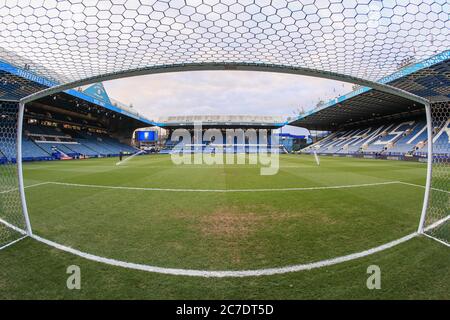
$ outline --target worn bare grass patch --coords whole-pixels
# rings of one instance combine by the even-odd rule
[[[273,206],[266,204],[251,204],[243,206],[221,206],[216,208],[210,213],[198,216],[190,212],[180,212],[176,215],[179,219],[192,221],[192,229],[206,239],[223,240],[230,242],[238,242],[247,239],[263,228],[274,227],[274,224],[279,225],[292,222],[297,223],[331,225],[337,223],[335,218],[323,212],[307,210],[300,210],[295,212],[283,211]]]
[[[241,213],[235,208],[218,208],[212,213],[201,218],[199,226],[201,234],[208,237],[234,239],[239,240],[246,238],[256,231],[258,227],[262,224],[263,217],[251,212]]]

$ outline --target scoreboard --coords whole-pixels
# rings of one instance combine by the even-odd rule
[[[157,140],[157,131],[137,131],[136,133],[136,137],[137,141],[146,142],[153,142]]]

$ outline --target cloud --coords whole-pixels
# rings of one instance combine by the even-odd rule
[[[157,119],[162,116],[205,114],[213,115],[226,114],[274,115],[292,116],[295,109],[302,107],[306,110],[313,108],[319,99],[326,100],[334,98],[351,90],[350,84],[324,79],[277,73],[242,71],[193,71],[189,72],[168,73],[128,78],[110,81],[104,83],[106,90],[111,97],[128,104],[133,104],[133,108],[143,115],[151,119]]]

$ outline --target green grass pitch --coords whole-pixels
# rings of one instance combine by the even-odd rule
[[[26,189],[29,212],[34,233],[49,240],[98,256],[161,267],[206,270],[239,270],[271,268],[308,263],[370,249],[416,231],[423,201],[426,167],[423,163],[348,158],[322,157],[318,167],[312,156],[281,155],[279,174],[261,177],[258,165],[173,165],[169,155],[137,156],[121,166],[116,166],[117,158],[32,163],[24,165],[25,185],[47,183]],[[427,238],[419,237],[392,248],[367,257],[319,269],[268,276],[240,278],[206,278],[166,275],[126,269],[87,260],[55,249],[31,239],[26,239],[0,252],[0,298],[80,298],[196,299],[200,298],[233,299],[259,298],[288,299],[317,298],[387,299],[406,298],[450,298],[450,257],[448,248]],[[80,265],[82,274],[82,290],[66,289],[66,267],[72,264]],[[380,265],[382,272],[382,290],[367,290],[367,267],[372,264]],[[244,192],[218,192],[216,191],[248,189]],[[299,190],[285,190],[290,188],[312,188]],[[251,190],[274,189],[261,192]]]

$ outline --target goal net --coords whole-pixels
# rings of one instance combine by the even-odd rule
[[[424,230],[426,234],[448,245],[450,244],[450,151],[448,147],[450,139],[450,102],[442,102],[440,103],[435,103],[431,105],[432,122],[434,134],[433,139],[433,156],[432,175],[430,195],[428,208],[425,220]]]
[[[18,171],[16,163],[17,153],[17,129],[19,104],[15,102],[0,101],[0,166],[0,248],[3,248],[24,236],[23,231],[26,227],[24,216],[22,210],[18,180]]]

